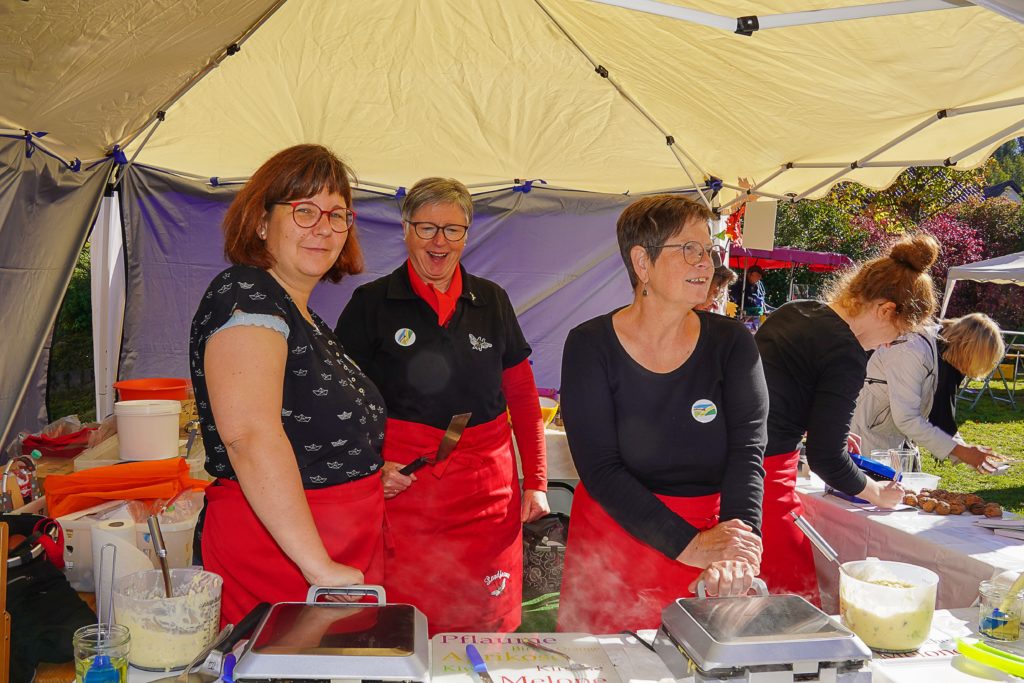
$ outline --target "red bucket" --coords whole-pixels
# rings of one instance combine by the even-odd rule
[[[113,383],[113,387],[117,390],[121,401],[165,399],[174,400],[187,400],[187,380],[179,378],[145,378],[139,379],[125,380]]]

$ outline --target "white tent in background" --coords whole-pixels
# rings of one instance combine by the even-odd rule
[[[998,284],[1009,284],[1024,286],[1024,252],[1019,252],[986,260],[950,268],[947,278],[940,315],[944,316],[952,295],[953,289],[957,281],[965,280]]]

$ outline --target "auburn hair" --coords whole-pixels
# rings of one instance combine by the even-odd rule
[[[938,306],[932,279],[927,272],[938,257],[940,250],[938,240],[926,233],[921,233],[901,239],[893,244],[886,253],[846,272],[830,288],[826,299],[844,306],[855,317],[865,306],[878,301],[892,302],[895,306],[893,322],[901,333],[917,330],[932,318]]]
[[[314,144],[301,144],[282,150],[263,163],[245,184],[232,202],[223,220],[225,259],[236,265],[246,265],[267,269],[274,265],[274,259],[257,233],[267,222],[275,204],[312,197],[323,191],[340,194],[344,199],[347,207],[352,209],[351,170],[345,163],[326,147]],[[338,259],[320,279],[337,283],[345,274],[355,274],[363,271],[363,255],[358,241],[356,224],[353,224]]]

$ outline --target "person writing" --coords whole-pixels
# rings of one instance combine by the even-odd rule
[[[937,459],[964,463],[982,473],[994,473],[1002,458],[985,447],[968,445],[959,437],[955,416],[956,396],[964,377],[979,378],[989,375],[1006,353],[1001,331],[992,319],[980,312],[927,326],[920,331],[906,336],[872,354],[867,366],[867,378],[858,398],[851,428],[861,439],[863,453],[902,447],[908,444],[924,447]]]
[[[403,232],[409,258],[389,275],[358,288],[340,316],[337,331],[346,349],[382,390],[389,414],[384,445],[384,489],[390,541],[385,585],[390,601],[413,603],[427,615],[430,631],[514,631],[520,624],[523,564],[522,523],[546,515],[546,451],[538,395],[528,358],[531,353],[506,292],[497,284],[469,274],[461,263],[473,218],[473,204],[467,188],[455,179],[427,178],[413,185],[402,206]],[[442,462],[406,477],[399,469],[421,456],[434,457],[453,414],[472,413],[472,417],[453,453]],[[522,463],[524,492],[520,494],[512,438],[514,430]]]
[[[760,574],[772,592],[792,592],[820,605],[811,545],[795,525],[790,513],[804,511],[795,490],[800,443],[805,434],[808,466],[832,488],[890,509],[902,501],[903,489],[893,482],[882,483],[866,478],[848,455],[847,447],[855,404],[866,375],[867,351],[891,343],[901,335],[918,329],[932,317],[936,306],[933,283],[927,272],[939,254],[938,243],[927,233],[900,240],[886,253],[846,273],[834,286],[826,301],[793,301],[778,308],[754,335],[762,360],[769,395],[768,438],[764,463],[766,472],[763,511],[764,550]]]
[[[705,582],[711,595],[727,596],[745,593],[757,573],[761,555],[760,525],[767,390],[753,337],[738,321],[694,309],[706,300],[716,253],[709,228],[710,212],[701,204],[682,196],[658,195],[639,199],[624,210],[616,225],[618,244],[634,293],[632,304],[574,327],[564,345],[562,372],[562,413],[571,453],[581,479],[572,506],[558,620],[558,630],[603,633],[658,626],[662,608],[678,597],[692,595],[699,578]]]
[[[190,329],[190,365],[209,473],[218,479],[208,489],[201,538],[204,568],[223,577],[221,623],[236,623],[259,602],[303,601],[310,585],[340,586],[380,582],[383,577],[383,499],[380,450],[386,416],[383,399],[372,382],[346,357],[332,330],[308,306],[310,294],[321,280],[335,281],[362,269],[362,257],[357,238],[348,169],[330,150],[318,145],[299,145],[277,153],[257,170],[234,199],[224,219],[225,257],[234,265],[215,276],[199,304]]]

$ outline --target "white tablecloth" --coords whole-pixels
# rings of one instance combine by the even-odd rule
[[[545,438],[547,454],[548,480],[578,481],[578,474],[573,463],[564,429],[553,425],[545,428]]]
[[[815,477],[811,481],[801,480],[798,484],[798,491],[806,511],[806,517],[835,549],[842,561],[860,560],[869,557],[910,563],[925,567],[939,574],[937,607],[950,609],[971,605],[976,598],[979,583],[1007,570],[1024,571],[1024,542],[994,535],[992,531],[975,526],[973,515],[945,516],[924,513],[915,509],[896,511],[868,510],[831,495],[825,495],[822,483]],[[825,611],[838,612],[838,569],[815,551],[818,577]]]

